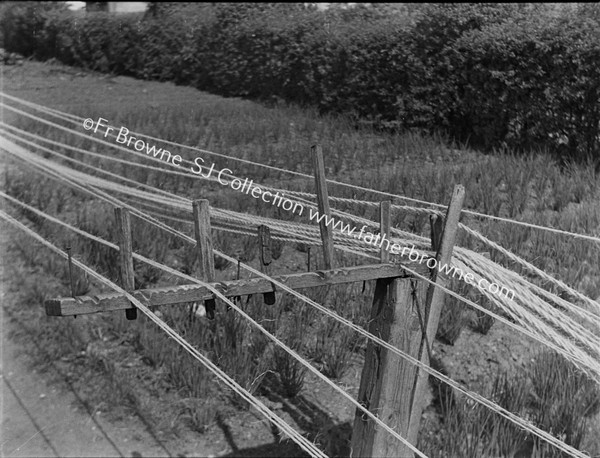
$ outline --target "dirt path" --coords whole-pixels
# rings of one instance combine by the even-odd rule
[[[48,375],[55,380],[64,375],[53,366],[50,374],[40,374],[22,351],[21,347],[9,337],[10,330],[20,325],[13,319],[9,318],[3,308],[2,331],[2,403],[1,444],[0,453],[4,456],[42,456],[46,457],[65,456],[85,457],[90,456],[164,456],[166,452],[145,429],[138,419],[134,417],[118,424],[112,424],[104,420],[98,412],[90,414],[74,392],[70,388],[67,383],[47,383]]]
[[[134,456],[162,456],[172,454],[149,433],[138,417],[132,417],[123,422],[112,423],[102,418],[100,412],[89,412],[61,370],[54,364],[50,365],[49,373],[40,373],[22,345],[11,336],[15,333],[26,333],[26,327],[16,318],[11,316],[8,306],[11,296],[8,291],[11,270],[7,250],[10,241],[7,231],[0,229],[0,355],[0,376],[2,383],[0,398],[0,457],[55,457],[72,456],[76,457],[99,456],[113,457]],[[0,189],[4,189],[4,160],[0,160]]]
[[[42,375],[19,341],[27,337],[26,327],[9,312],[8,303],[12,300],[8,290],[11,271],[6,247],[9,242],[7,231],[0,229],[0,306],[1,358],[0,377],[2,381],[1,397],[0,456],[41,456],[45,457],[66,456],[86,457],[91,456],[163,456],[172,454],[154,438],[136,416],[121,422],[111,423],[103,419],[99,412],[89,412],[69,383],[64,373],[54,364],[49,365],[49,372]],[[0,178],[3,177],[4,164],[0,162]],[[21,336],[18,341],[10,336],[18,332]],[[0,187],[3,188],[2,178],[0,179]]]

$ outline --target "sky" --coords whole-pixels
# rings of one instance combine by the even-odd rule
[[[85,2],[75,1],[66,1],[70,10],[76,10],[81,9],[85,7]]]

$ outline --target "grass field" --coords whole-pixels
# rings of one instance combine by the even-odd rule
[[[446,205],[454,184],[465,185],[467,209],[580,233],[600,234],[600,179],[589,163],[561,166],[543,152],[519,157],[505,151],[484,155],[440,138],[409,134],[389,134],[356,127],[343,118],[321,117],[315,112],[285,106],[267,107],[242,99],[226,99],[166,83],[142,82],[126,78],[92,74],[55,64],[27,62],[23,67],[4,67],[3,90],[12,95],[88,118],[106,118],[114,126],[244,159],[311,174],[309,149],[315,135],[323,147],[328,178]],[[134,325],[116,314],[84,318],[85,322],[46,320],[36,308],[38,334],[59,357],[86,346],[90,365],[102,371],[120,389],[114,399],[105,395],[105,403],[127,402],[161,428],[175,430],[182,419],[200,433],[226,418],[234,418],[246,407],[214,383],[208,374],[143,318]],[[327,445],[326,424],[351,420],[354,410],[337,406],[301,368],[286,355],[280,354],[232,313],[222,314],[218,324],[189,319],[188,308],[163,308],[164,319],[249,390],[295,407],[286,411],[300,427]],[[454,344],[441,347],[445,365],[469,362],[469,368],[448,369],[453,378],[464,376],[471,388],[500,398],[520,384],[519,377],[532,372],[533,348],[495,324],[482,325],[480,317],[448,299],[441,325]],[[246,304],[250,314],[260,318],[265,326],[311,360],[325,374],[356,391],[364,341],[283,295],[273,309],[254,298]],[[590,242],[503,223],[469,217],[464,221],[493,240],[590,297],[600,296],[600,250]],[[5,174],[6,192],[40,209],[55,214],[91,232],[115,240],[111,208],[10,165]],[[517,453],[529,439],[498,421],[493,432],[475,428],[488,417],[478,411],[467,424],[424,420],[421,445],[432,456],[481,456],[480,443],[487,443],[486,455]],[[172,178],[99,159],[95,164],[141,182],[190,197],[205,197],[221,208],[282,217],[276,210],[199,180]],[[24,238],[15,236],[12,248],[33,271],[17,284],[25,302],[37,307],[48,296],[68,295],[66,270],[57,260],[33,246]],[[185,246],[136,222],[133,229],[136,251],[182,270],[191,268]],[[366,325],[373,285],[312,292],[314,298],[361,325]],[[581,381],[569,398],[548,388],[547,373],[538,368],[538,397],[550,393],[545,406],[532,407],[525,391],[502,400],[513,410],[521,413],[553,408],[562,409],[579,396],[581,405],[593,404],[597,392]],[[460,341],[460,335],[489,333],[490,342],[513,340],[509,352],[517,362],[510,375],[494,379],[490,365],[479,360],[485,354]],[[218,165],[260,183],[313,192],[313,181],[218,158]],[[12,125],[58,141],[112,155],[87,139],[76,137],[5,112],[4,119]],[[600,453],[600,444],[592,432],[600,427],[572,411],[567,423],[574,431],[567,439],[591,453]],[[75,254],[116,280],[115,253],[79,241],[73,243]],[[215,243],[222,250],[257,265],[254,239],[215,233]],[[287,272],[303,269],[306,255],[302,246],[283,246],[275,268]],[[429,236],[428,218],[398,211],[392,221],[396,227]],[[132,389],[138,380],[144,379],[146,392],[160,394],[176,389],[179,400],[158,404]],[[137,266],[137,286],[152,286],[168,282],[157,272]],[[68,239],[59,231],[32,218],[32,226],[61,245]],[[377,195],[331,185],[331,195],[379,200]],[[131,371],[122,369],[126,359],[117,351],[124,343],[142,359]],[[467,450],[449,438],[468,434],[481,439]],[[235,277],[235,265],[220,265],[219,279]],[[539,423],[561,435],[560,426],[541,414]],[[545,367],[558,374],[571,370],[552,359]],[[458,244],[475,250],[482,247],[462,233]],[[459,402],[454,411],[439,409],[447,419],[468,406]],[[352,211],[375,220],[375,212],[361,207]],[[498,254],[491,252],[492,259],[511,265]],[[181,150],[180,155],[193,160],[194,152]],[[97,288],[81,280],[81,291]],[[542,456],[553,456],[551,450],[541,448]],[[492,356],[502,358],[502,349],[495,349]]]

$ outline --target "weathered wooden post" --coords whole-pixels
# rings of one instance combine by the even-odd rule
[[[358,397],[359,402],[405,438],[410,416],[410,388],[414,385],[416,367],[369,340],[367,348]],[[424,307],[426,290],[422,282],[417,282],[410,278],[377,279],[370,319],[369,331],[392,345],[413,356],[418,353],[421,336],[419,314],[424,312],[416,307]],[[412,457],[412,451],[375,424],[371,419],[357,410],[354,422],[352,441],[352,457]]]
[[[72,264],[72,260],[71,245],[69,241],[67,245],[65,248],[68,258],[68,266],[69,280],[71,296],[75,298],[75,291],[73,273]]]
[[[358,397],[358,401],[415,446],[423,405],[423,391],[426,387],[427,373],[401,358],[369,340],[367,348]],[[410,278],[377,279],[369,327],[369,331],[404,352],[429,364],[426,342],[435,339],[442,297],[437,294],[430,296],[433,287],[428,289],[426,283]],[[376,428],[374,422],[357,410],[352,440],[352,457],[413,457],[413,452],[383,430]],[[458,186],[455,190],[449,207],[440,249],[436,258],[440,262],[449,262],[458,226],[458,220],[464,198],[464,187]],[[437,282],[444,281],[434,269],[433,280]],[[423,329],[433,338],[426,339]]]
[[[317,144],[311,147],[311,150],[315,172],[315,178],[317,202],[320,215],[327,215],[319,223],[322,242],[323,243],[324,265],[324,269],[332,269],[334,266],[334,253],[333,230],[327,223],[331,216],[328,198],[327,184],[326,180],[322,150],[321,146]]]
[[[207,282],[215,282],[215,274],[212,242],[211,235],[211,227],[209,207],[209,202],[205,199],[193,201],[193,215],[196,244],[196,248],[199,264],[199,270],[198,274],[199,278]],[[215,303],[215,299],[211,298],[204,301],[205,302],[206,316],[210,319],[214,319]]]
[[[119,263],[121,283],[122,288],[128,292],[134,291],[135,287],[135,279],[133,263],[132,248],[131,223],[130,214],[127,209],[117,206],[114,210],[116,220],[119,252]],[[133,320],[137,319],[137,309],[133,306],[125,310],[127,320]]]
[[[272,262],[271,241],[270,230],[268,226],[264,225],[260,225],[258,228],[258,242],[259,254],[260,268],[261,272],[270,275],[270,265]]]
[[[261,272],[267,275],[271,276],[271,269],[270,265],[272,261],[271,239],[269,226],[261,225],[258,228],[258,238],[259,252],[260,268]],[[267,292],[263,294],[264,302],[268,305],[274,305],[276,300],[275,293],[274,291],[272,292]]]
[[[439,244],[436,239],[432,240],[433,245],[437,245],[436,258],[437,262],[431,278],[435,284],[428,286],[424,325],[425,331],[419,350],[418,359],[426,365],[430,364],[429,356],[431,352],[431,347],[436,336],[444,300],[445,292],[435,285],[447,287],[449,282],[447,275],[438,268],[444,265],[450,265],[457,234],[459,221],[465,196],[465,188],[461,185],[455,185],[450,204],[445,218],[444,227]],[[408,436],[408,440],[415,445],[417,440],[420,421],[423,410],[425,406],[424,396],[427,389],[428,373],[422,370],[418,370],[411,403],[411,415]],[[433,236],[437,237],[441,223],[439,219],[433,221]]]
[[[389,241],[390,236],[391,218],[391,201],[380,201],[380,234],[383,240],[384,238]],[[385,263],[389,262],[389,246],[391,245],[391,241],[389,245],[387,245],[382,243],[380,250],[380,262]]]

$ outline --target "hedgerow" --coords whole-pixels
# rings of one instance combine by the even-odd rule
[[[572,18],[560,18],[550,21],[543,17],[514,23],[495,25],[466,35],[457,42],[457,60],[462,68],[465,91],[461,106],[465,131],[478,143],[491,146],[499,140],[516,149],[551,148],[568,157],[598,156],[600,124],[600,22],[580,17]]]
[[[38,2],[25,2],[4,7],[1,22],[6,50],[41,59],[56,58],[67,64],[145,79],[172,81],[225,95],[275,101],[280,100],[317,107],[323,112],[337,111],[390,129],[443,130],[455,138],[486,149],[505,147],[517,150],[548,149],[566,158],[599,158],[600,116],[600,18],[596,6],[585,4],[577,10],[556,13],[551,6],[520,4],[428,4],[400,9],[384,4],[343,9],[337,8],[324,12],[299,4],[238,3],[230,4],[152,4],[150,12],[142,20],[99,13],[81,16]]]

